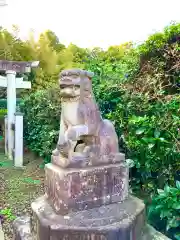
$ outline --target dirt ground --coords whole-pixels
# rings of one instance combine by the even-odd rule
[[[29,153],[24,156],[25,162],[29,162],[21,169],[12,167],[12,161],[8,161],[4,154],[0,152],[0,211],[5,211],[6,213],[2,215],[5,216],[4,222],[2,226],[5,236],[5,240],[13,240],[12,229],[12,224],[13,219],[11,218],[17,217],[21,215],[30,215],[31,211],[31,205],[30,207],[31,202],[39,196],[43,195],[44,189],[44,170],[42,166],[42,160]]]

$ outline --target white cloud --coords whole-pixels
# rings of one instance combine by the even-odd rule
[[[110,45],[119,44],[123,42],[131,40],[138,41],[143,40],[155,30],[160,30],[173,20],[180,21],[180,0],[106,0],[33,0],[29,1],[25,0],[8,0],[8,7],[0,7],[0,21],[1,25],[10,28],[13,23],[19,26],[21,31],[21,37],[27,37],[30,29],[34,29],[37,34],[47,29],[53,30],[58,36],[61,42],[68,44],[72,42],[80,46],[85,47],[97,46],[106,47]]]

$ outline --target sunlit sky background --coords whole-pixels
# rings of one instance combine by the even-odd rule
[[[142,41],[146,39],[148,35],[156,31],[160,31],[172,21],[180,22],[180,0],[49,0],[7,0],[9,6],[5,7],[0,7],[0,25],[9,29],[11,29],[11,25],[16,23],[20,28],[20,34],[21,38],[27,38],[29,35],[29,30],[34,29],[36,37],[37,35],[45,30],[49,29],[55,32],[61,42],[67,45],[71,42],[81,47],[92,47],[97,46],[105,48],[111,45],[118,45],[129,40],[138,41]]]

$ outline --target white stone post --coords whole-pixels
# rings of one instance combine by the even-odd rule
[[[22,167],[23,165],[23,114],[21,113],[15,113],[15,141],[14,158],[14,166],[17,167]]]
[[[8,156],[9,160],[13,160],[13,150],[14,146],[13,135],[12,125],[14,122],[14,116],[16,109],[16,72],[14,71],[8,70],[7,72],[6,70],[7,78],[7,105],[8,113],[7,111],[8,125]]]
[[[5,144],[5,153],[7,156],[8,150],[8,141],[7,128],[8,127],[7,124],[7,114],[4,118],[4,127],[5,125],[4,130],[5,131],[4,134],[5,142],[4,140]]]

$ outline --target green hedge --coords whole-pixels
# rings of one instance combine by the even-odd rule
[[[44,158],[45,162],[51,161],[50,160],[52,150],[57,142],[58,133],[59,129],[60,109],[60,102],[59,89],[51,89],[47,90],[43,90],[36,92],[32,94],[28,97],[24,99],[22,103],[20,104],[20,108],[24,114],[24,136],[26,144],[32,151],[36,153],[40,156]]]

